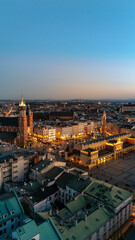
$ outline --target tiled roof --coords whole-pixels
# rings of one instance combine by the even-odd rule
[[[39,172],[43,170],[45,168],[53,162],[47,159],[44,160],[42,160],[40,161],[32,167],[34,169],[38,171]]]
[[[18,117],[0,117],[0,126],[18,126]]]
[[[8,221],[12,218],[17,216],[22,213],[23,215],[23,209],[15,192],[13,193],[6,193],[1,195],[0,198],[0,223],[7,221]]]
[[[18,236],[20,240],[35,239],[34,237],[39,234],[39,239],[42,240],[63,240],[63,239],[60,235],[56,228],[51,220],[52,219],[47,219],[46,221],[38,225],[36,223],[34,220],[32,220],[20,227],[16,229],[17,236]]]
[[[9,140],[14,140],[17,136],[17,132],[0,132],[0,139],[4,140],[8,139]]]
[[[55,179],[58,175],[64,171],[64,170],[60,168],[55,166],[56,167],[54,167],[47,172],[41,175],[43,175],[43,178],[46,178],[51,180]]]
[[[35,202],[39,202],[52,195],[53,194],[54,194],[59,190],[57,186],[54,184],[48,187],[45,187],[43,192],[41,189],[32,194],[32,201]]]
[[[76,191],[81,193],[90,183],[91,182],[90,179],[84,180],[86,179],[79,178],[79,177],[74,175],[74,174],[64,172],[57,180],[56,183],[57,185],[63,188],[67,188],[65,187],[67,186]]]
[[[60,112],[62,111],[58,112],[54,111],[56,112],[50,112],[50,116],[73,116],[73,112],[72,111],[64,112]]]

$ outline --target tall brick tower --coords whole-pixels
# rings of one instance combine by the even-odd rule
[[[104,136],[106,132],[106,112],[104,110],[103,115],[101,121],[101,132]]]
[[[28,105],[28,113],[27,117],[28,123],[28,134],[34,135],[33,134],[33,113],[31,112],[30,105]]]
[[[27,121],[26,109],[26,105],[23,100],[23,99],[22,97],[21,102],[19,105],[19,115],[18,122],[19,126],[18,127],[20,139],[19,142],[20,147],[25,147],[27,143],[28,137]]]

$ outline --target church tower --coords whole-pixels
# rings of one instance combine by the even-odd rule
[[[28,113],[27,117],[28,123],[28,134],[33,135],[33,113],[31,112],[30,105],[28,105]]]
[[[18,125],[19,131],[20,140],[19,143],[20,147],[25,147],[27,144],[28,137],[27,122],[26,108],[26,104],[24,102],[22,97],[21,102],[19,105],[19,117],[18,121],[19,127]]]
[[[106,112],[104,110],[103,115],[101,121],[101,132],[104,136],[105,135],[106,129]]]

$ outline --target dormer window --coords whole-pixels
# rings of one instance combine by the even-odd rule
[[[11,214],[12,215],[16,212],[14,211],[12,211]]]
[[[7,217],[7,214],[6,214],[2,217],[5,218]]]

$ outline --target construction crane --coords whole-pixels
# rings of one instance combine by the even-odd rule
[[[12,106],[8,112],[7,112],[5,116],[8,117],[12,111],[13,107]]]

